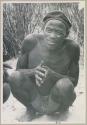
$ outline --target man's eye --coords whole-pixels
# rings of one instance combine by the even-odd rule
[[[63,34],[62,33],[58,33],[57,35],[62,36]]]
[[[57,31],[57,35],[61,36],[65,35],[61,32],[58,33]]]

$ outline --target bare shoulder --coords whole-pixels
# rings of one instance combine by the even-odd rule
[[[80,52],[80,47],[78,43],[73,40],[69,39],[64,40],[66,41],[66,44],[68,48],[72,51],[76,51]]]
[[[43,34],[36,34],[32,33],[34,34],[30,34],[25,37],[22,44],[22,48],[21,49],[22,53],[25,53],[31,51],[37,44],[37,43],[43,39]]]
[[[38,34],[33,33],[28,35],[24,38],[24,42],[25,41],[29,40],[30,42],[34,40],[36,40],[37,43],[39,39],[43,39],[44,37],[44,35],[42,34],[36,33]]]

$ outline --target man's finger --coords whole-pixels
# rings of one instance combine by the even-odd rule
[[[46,72],[46,69],[41,67],[37,67],[36,70],[43,72]]]
[[[41,78],[45,77],[45,73],[39,72],[41,71],[36,70],[36,74],[40,76]]]
[[[40,87],[40,83],[36,78],[36,84],[39,88]]]
[[[35,75],[36,79],[41,82],[42,80],[42,78],[37,75]]]
[[[35,75],[36,79],[36,83],[39,87],[42,83],[43,85],[43,79],[37,75]]]

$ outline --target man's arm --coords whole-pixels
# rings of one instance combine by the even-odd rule
[[[72,81],[74,86],[76,86],[78,82],[79,72],[79,63],[80,51],[80,47],[77,45],[75,48],[73,60],[72,61],[69,69],[68,76],[72,78],[71,81]]]
[[[24,53],[26,54],[21,54],[18,59],[16,67],[16,70],[21,69],[28,69],[28,53]]]
[[[21,54],[19,58],[18,57],[17,67],[16,65],[16,70],[19,71],[24,74],[29,75],[29,76],[34,74],[35,70],[36,69],[29,69],[29,61],[28,63],[29,59],[29,53],[24,53],[26,54]]]
[[[24,39],[21,50],[21,54],[19,58],[18,59],[17,63],[16,70],[21,72],[22,73],[30,75],[34,74],[35,70],[36,69],[29,69],[29,54],[34,47],[36,46],[37,42],[37,40],[34,34],[31,34],[29,35]]]
[[[18,59],[16,67],[16,70],[19,71],[24,74],[29,75],[29,76],[34,74],[35,72],[35,68],[33,69],[29,69],[29,55],[32,50],[32,48],[33,50],[36,45],[37,45],[37,41],[43,38],[43,36],[42,35],[34,34],[29,34],[28,37],[27,35],[23,41],[21,49],[21,53]],[[14,72],[13,69],[12,72]]]

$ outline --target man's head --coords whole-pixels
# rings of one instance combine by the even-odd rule
[[[65,13],[63,13],[59,11],[54,11],[49,13],[44,17],[43,21],[45,25],[44,28],[44,32],[48,37],[49,39],[55,41],[53,42],[60,41],[66,37],[69,33],[69,29],[71,28],[71,24],[68,19],[64,14]]]

